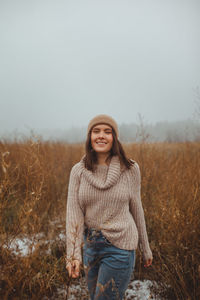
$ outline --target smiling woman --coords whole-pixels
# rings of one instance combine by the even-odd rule
[[[87,138],[85,147],[86,153],[78,163],[73,166],[70,175],[67,205],[67,217],[66,221],[67,247],[66,267],[70,277],[77,278],[80,273],[80,266],[82,262],[81,248],[83,244],[83,262],[86,278],[91,299],[96,299],[100,300],[109,299],[122,299],[131,277],[135,264],[135,252],[139,243],[146,266],[150,266],[152,262],[152,253],[149,245],[140,194],[140,186],[141,182],[139,165],[134,161],[127,158],[122,146],[118,139],[118,127],[114,119],[106,115],[98,115],[89,122]]]
[[[93,150],[97,152],[98,154],[99,164],[105,164],[105,155],[111,150],[113,141],[112,131],[112,127],[108,125],[101,124],[99,125],[94,126],[91,132],[91,143]]]

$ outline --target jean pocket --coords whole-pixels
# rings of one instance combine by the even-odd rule
[[[109,257],[108,255],[107,265],[111,268],[115,270],[121,270],[123,269],[128,270],[131,266],[132,268],[131,257],[131,253],[128,251],[120,249],[118,249],[115,247],[111,247],[110,250]]]

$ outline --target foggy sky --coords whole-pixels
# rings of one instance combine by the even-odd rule
[[[0,132],[17,129],[22,130],[42,128],[59,128],[63,129],[73,126],[85,126],[92,117],[100,113],[110,114],[120,123],[126,123],[137,122],[139,112],[149,124],[164,120],[172,121],[192,118],[195,108],[195,88],[200,85],[200,36],[199,32],[200,24],[200,0],[85,0],[79,1],[55,0],[0,0]]]

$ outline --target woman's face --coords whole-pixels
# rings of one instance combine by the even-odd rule
[[[112,127],[108,125],[104,124],[98,124],[92,128],[91,135],[91,144],[94,151],[101,153],[106,153],[110,151],[112,147],[113,142]]]

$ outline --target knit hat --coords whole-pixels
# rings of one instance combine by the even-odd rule
[[[118,138],[119,135],[118,126],[116,122],[113,118],[109,116],[104,114],[101,114],[96,116],[91,120],[90,120],[87,131],[88,134],[89,132],[92,128],[93,127],[98,124],[106,124],[111,126],[114,130],[116,134],[117,138]]]

